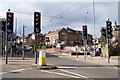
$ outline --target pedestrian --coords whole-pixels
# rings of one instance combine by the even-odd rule
[[[62,43],[60,46],[60,56],[63,51],[64,47],[64,46]]]
[[[76,45],[75,48],[76,54],[78,59],[78,45]]]
[[[100,46],[99,51],[99,53],[102,58],[102,50]]]

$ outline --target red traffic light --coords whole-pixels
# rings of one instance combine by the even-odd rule
[[[13,15],[12,17],[12,14],[8,14],[8,18],[11,19],[12,19]]]
[[[87,39],[87,25],[83,25],[83,39]]]
[[[7,17],[6,15],[7,19],[6,17],[7,24],[6,22],[7,28],[7,32],[9,33],[13,33],[14,20],[14,13],[10,12],[7,12]]]
[[[84,29],[86,29],[86,26],[84,26]]]

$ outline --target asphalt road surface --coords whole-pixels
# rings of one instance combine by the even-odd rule
[[[22,60],[22,55],[17,57],[9,58],[8,64],[6,66],[5,62],[5,58],[1,59],[3,63],[2,64],[2,72],[0,74],[1,74],[3,78],[76,78],[80,79],[91,78],[89,79],[94,78],[94,79],[97,78],[101,78],[107,80],[107,79],[105,78],[109,78],[108,80],[113,79],[111,80],[115,80],[112,78],[118,78],[118,68],[116,67],[112,67],[99,65],[93,64],[87,62],[75,60],[71,58],[62,56],[47,54],[47,64],[49,64],[54,65],[58,67],[58,69],[46,70],[42,70],[34,68],[32,66],[34,63],[35,62],[34,55],[31,51],[29,51],[25,53],[25,58],[26,56],[25,60]]]

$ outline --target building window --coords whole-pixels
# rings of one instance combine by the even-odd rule
[[[67,37],[65,32],[64,34],[62,31],[61,35],[62,33],[62,40],[66,40]]]
[[[66,35],[66,33],[62,32],[62,35]]]

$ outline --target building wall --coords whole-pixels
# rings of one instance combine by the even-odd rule
[[[82,34],[80,31],[77,31],[73,30],[75,31],[65,29],[64,27],[63,29],[62,29],[58,31],[51,32],[45,35],[45,37],[49,37],[49,41],[51,42],[47,42],[51,45],[55,45],[54,44],[57,39],[57,42],[61,44],[62,43],[63,43],[67,46],[72,46],[79,45],[83,45]],[[92,45],[92,39],[93,41],[92,35],[88,35],[88,45]]]
[[[93,45],[93,41],[91,40],[93,40],[93,36],[89,34],[88,35],[88,39],[87,44],[89,45]]]
[[[59,33],[59,40],[58,38],[59,42],[60,43],[64,42],[66,45],[68,41],[68,33],[66,29],[64,27]]]
[[[28,45],[32,45],[35,44],[35,40],[33,39],[32,38],[32,34],[28,34],[28,37],[26,38],[26,42]],[[38,39],[39,44],[40,43],[44,43],[45,37],[43,34],[39,34]]]
[[[55,45],[58,41],[59,43],[59,34],[56,30],[55,32],[50,32],[50,33],[45,35],[45,40],[47,36],[49,38],[49,42],[47,42],[51,45]]]

